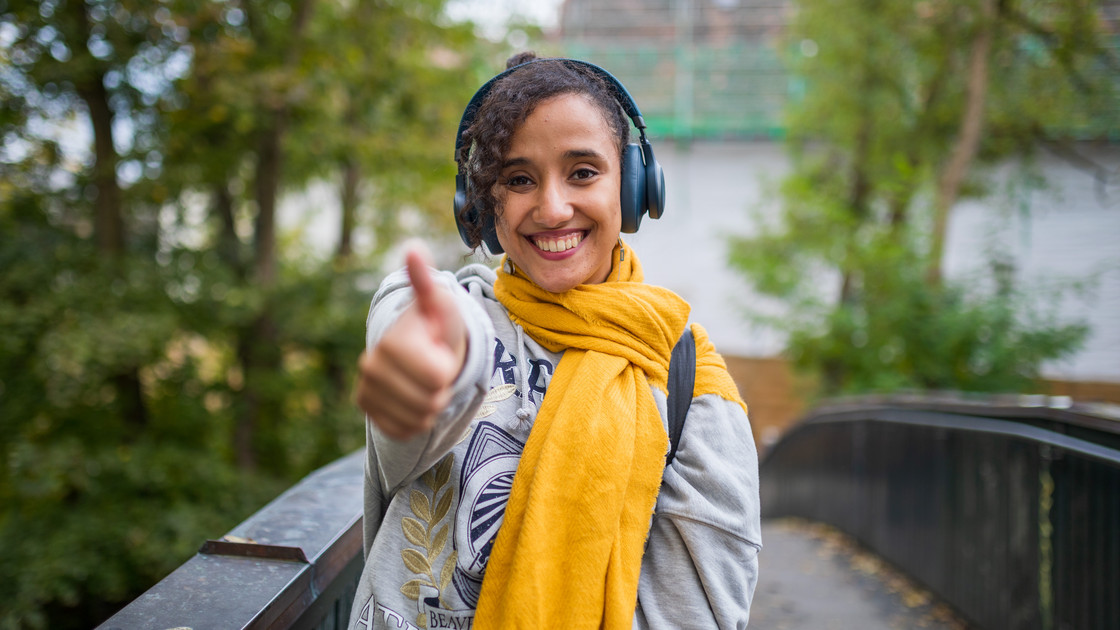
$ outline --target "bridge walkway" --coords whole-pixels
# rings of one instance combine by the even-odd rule
[[[907,630],[920,628],[930,630],[965,630],[969,627],[945,604],[834,528],[797,519],[772,519],[763,521],[763,551],[760,557],[760,579],[753,602],[749,627],[753,630]]]

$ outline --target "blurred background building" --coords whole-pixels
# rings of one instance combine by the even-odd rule
[[[640,232],[627,237],[637,248],[649,279],[682,294],[693,306],[693,319],[706,326],[735,373],[758,423],[783,427],[800,411],[800,403],[789,394],[794,386],[787,364],[776,358],[784,342],[771,331],[744,322],[744,306],[759,307],[762,300],[728,264],[728,236],[750,235],[759,221],[776,214],[779,202],[774,188],[791,167],[783,143],[785,105],[803,95],[807,86],[785,70],[785,60],[818,54],[814,41],[789,42],[785,30],[793,16],[793,3],[783,0],[564,0],[548,36],[562,54],[600,64],[617,76],[628,88],[641,109],[667,177],[668,207],[661,221],[646,220]],[[1010,199],[995,194],[981,199],[962,199],[951,215],[944,265],[947,277],[966,278],[997,256],[1025,287],[1085,283],[1089,290],[1058,307],[1062,319],[1087,321],[1092,329],[1084,347],[1071,359],[1044,367],[1052,392],[1089,399],[1120,400],[1120,189],[1120,145],[1114,137],[1111,142],[1083,142],[1075,150],[1098,167],[1088,168],[1058,153],[1043,151],[1036,159],[1046,184]],[[1120,2],[1099,2],[1100,14],[1108,29],[1120,39]],[[1018,163],[997,166],[994,177],[1005,190],[1015,189]]]
[[[558,36],[565,51],[573,57],[598,61],[621,78],[638,101],[652,134],[683,139],[774,138],[781,135],[783,106],[801,87],[792,85],[780,59],[783,34],[793,5],[783,0],[740,1],[734,0],[627,0],[609,3],[569,0],[560,7]]]

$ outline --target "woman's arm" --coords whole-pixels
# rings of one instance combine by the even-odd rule
[[[367,323],[367,351],[360,360],[355,400],[367,416],[367,448],[372,449],[370,465],[375,467],[385,496],[425,471],[439,459],[464,435],[485,393],[489,369],[492,326],[483,309],[456,283],[453,275],[446,272],[435,273],[428,269],[420,256],[410,252],[407,269],[388,276],[374,298]]]
[[[693,399],[674,460],[665,471],[642,566],[634,628],[745,628],[758,576],[758,555],[761,545],[757,456],[750,426],[742,407],[736,402],[727,401],[712,393]]]

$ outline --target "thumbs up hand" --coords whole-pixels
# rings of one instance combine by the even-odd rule
[[[404,440],[430,430],[437,416],[450,403],[453,385],[465,362],[467,346],[466,327],[449,291],[435,282],[429,274],[426,257],[419,249],[414,248],[405,256],[408,274],[416,299],[385,332],[378,342],[360,357],[356,397],[357,404],[380,431],[391,439]]]

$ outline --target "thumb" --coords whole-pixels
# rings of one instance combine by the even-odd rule
[[[412,246],[406,255],[406,267],[416,300],[415,304],[417,311],[427,330],[432,337],[459,354],[460,365],[465,352],[465,328],[452,301],[452,296],[432,278],[429,269],[430,256],[423,245]]]
[[[417,304],[422,314],[428,319],[438,317],[437,301],[436,294],[437,289],[434,282],[429,273],[429,255],[420,247],[413,247],[406,255],[406,266]]]

